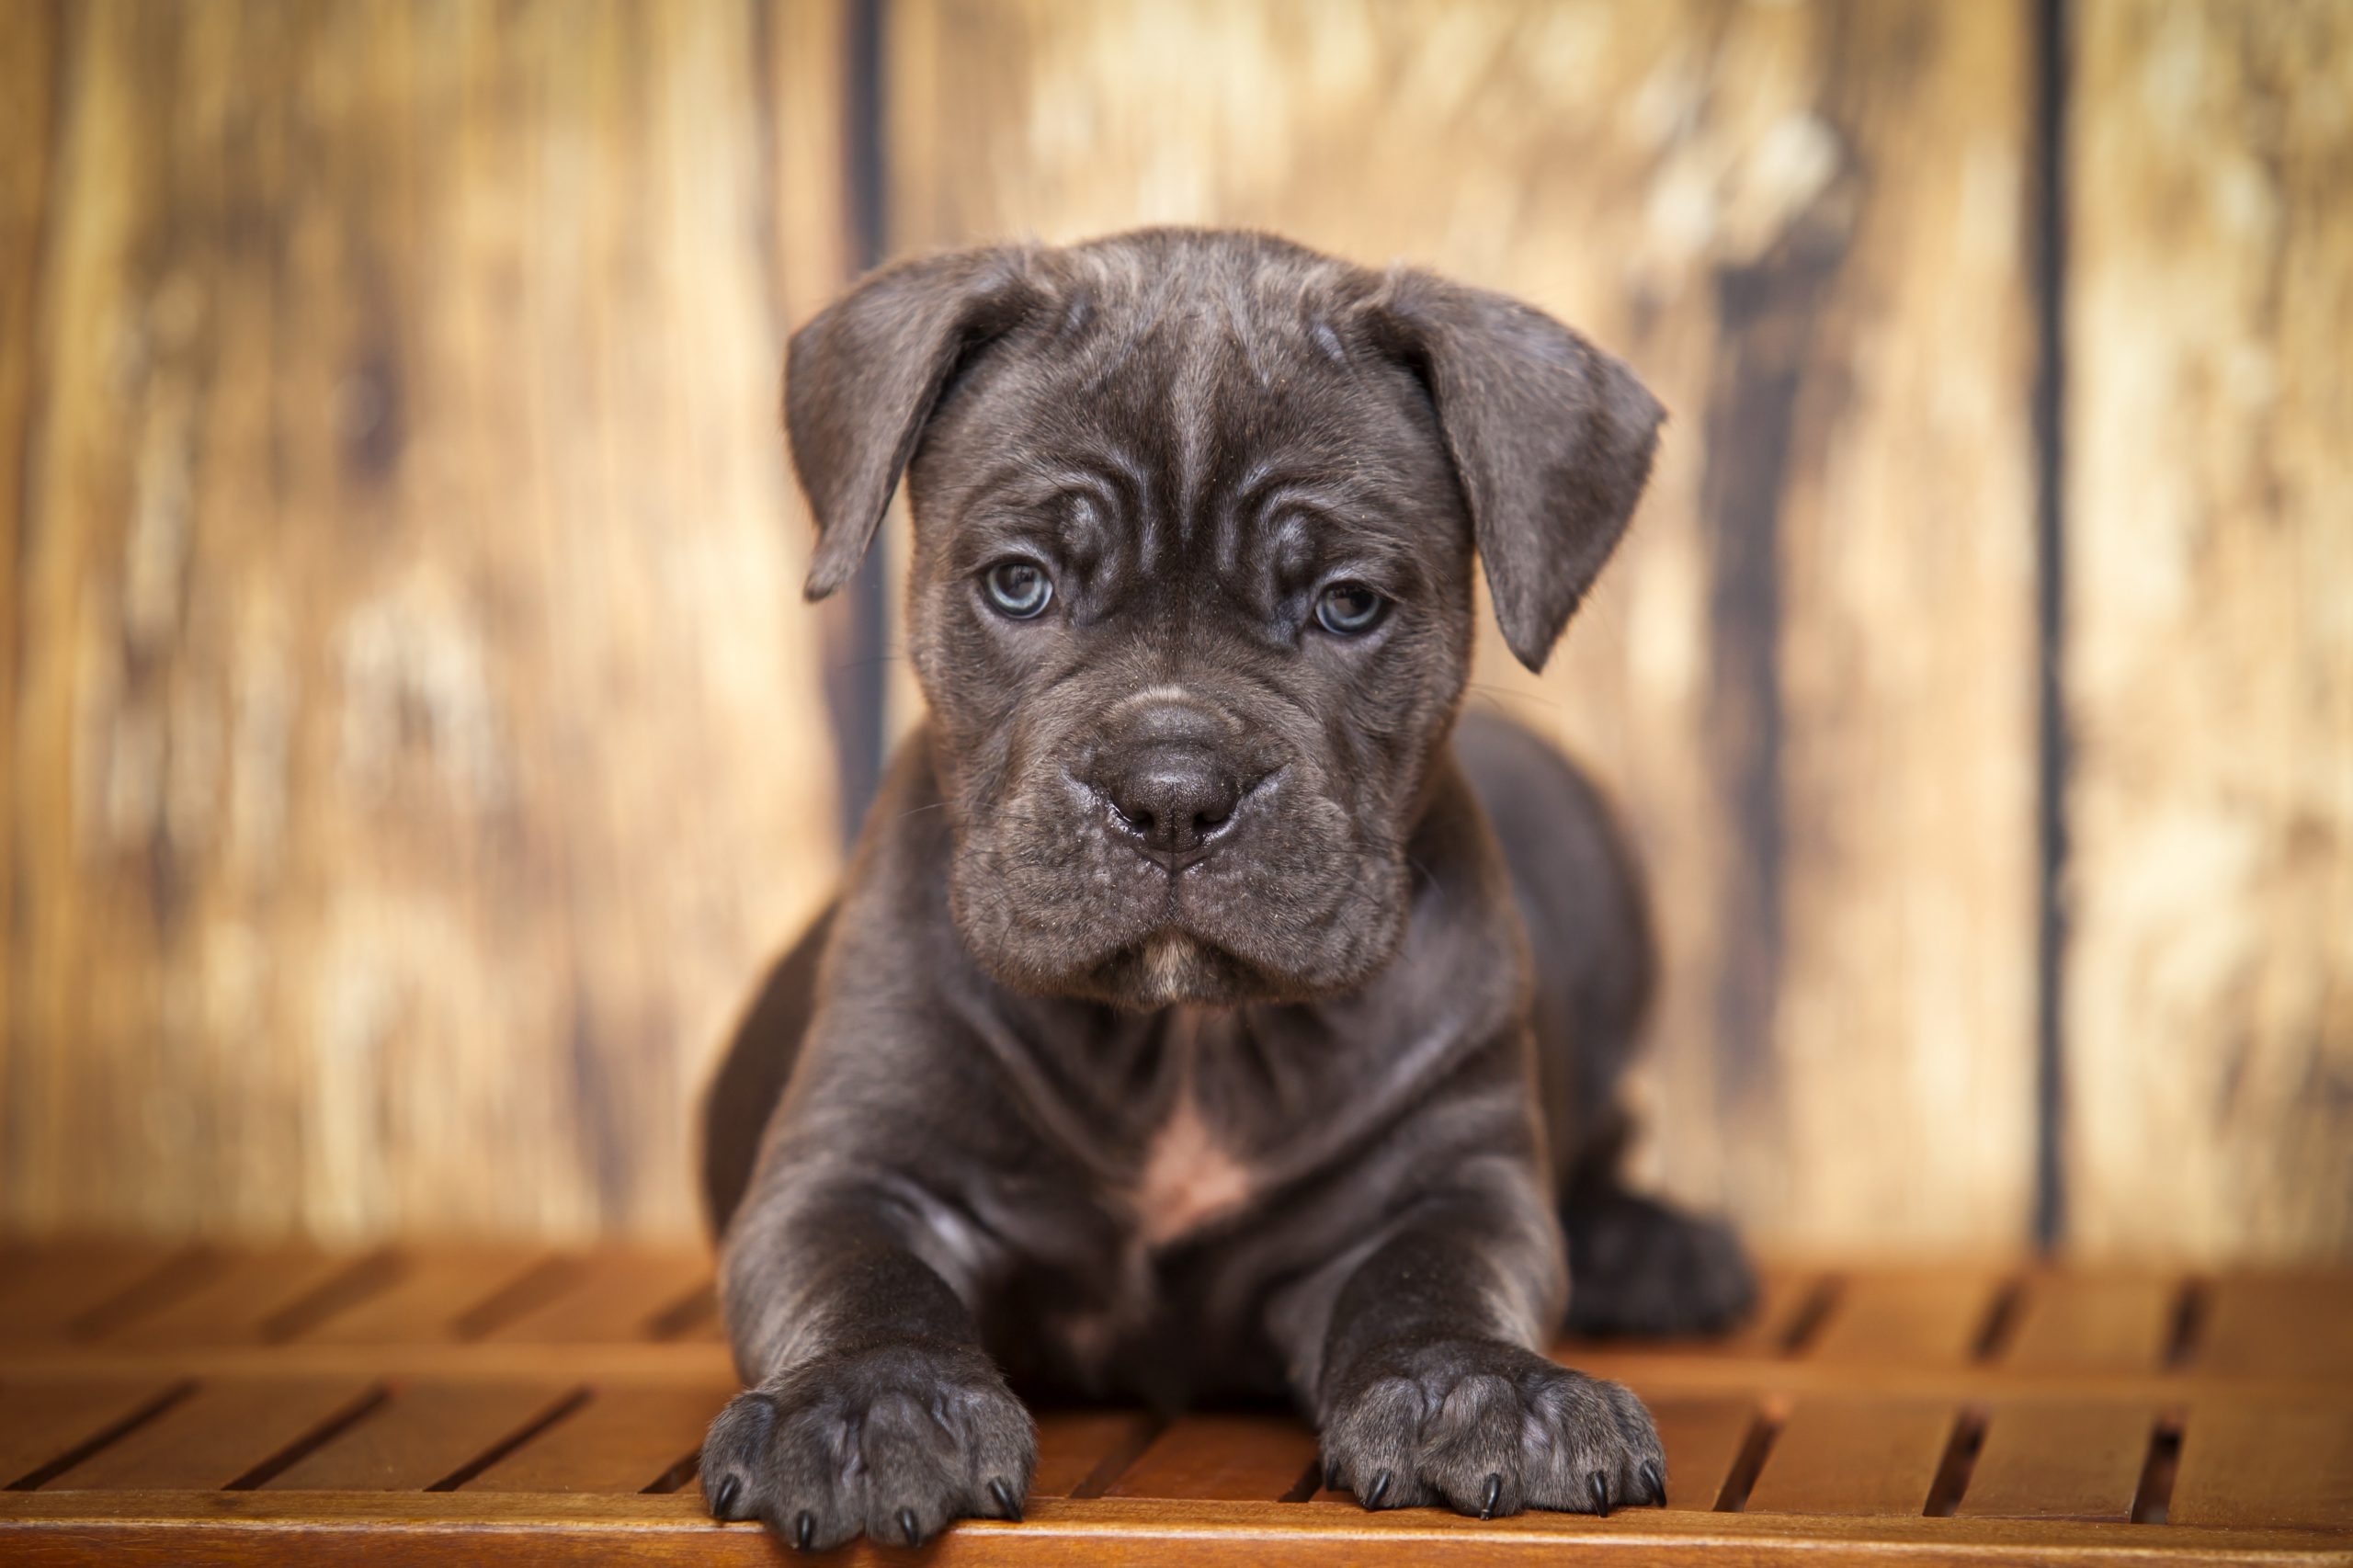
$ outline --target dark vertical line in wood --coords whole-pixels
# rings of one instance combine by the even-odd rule
[[[1324,1479],[1324,1460],[1320,1453],[1310,1460],[1301,1474],[1276,1501],[1287,1504],[1304,1503],[1312,1500],[1322,1486]]]
[[[642,1494],[668,1494],[676,1493],[698,1474],[699,1467],[699,1448],[676,1460],[654,1481],[642,1489]]]
[[[1808,1290],[1778,1339],[1776,1347],[1779,1355],[1790,1358],[1801,1357],[1813,1345],[1836,1306],[1843,1289],[1843,1280],[1837,1276],[1824,1276]]]
[[[404,1267],[398,1255],[388,1249],[380,1249],[363,1256],[313,1290],[267,1317],[259,1326],[259,1338],[274,1345],[295,1339],[332,1317],[383,1292],[401,1278]]]
[[[2161,1415],[2154,1425],[2130,1515],[2131,1522],[2137,1524],[2166,1524],[2185,1434],[2183,1413],[2170,1410]]]
[[[198,1385],[190,1380],[172,1386],[128,1415],[107,1426],[34,1470],[7,1483],[6,1491],[35,1491],[150,1423],[193,1394]]]
[[[2036,355],[2031,406],[2035,459],[2038,903],[2036,938],[2036,1158],[2033,1223],[2037,1244],[2047,1252],[2064,1242],[2067,1221],[2063,1156],[2065,1098],[2063,1011],[2065,915],[2063,883],[2067,852],[2066,793],[2069,749],[2064,702],[2064,341],[2067,270],[2066,161],[2069,0],[2033,0],[2034,100],[2031,257]]]
[[[880,530],[866,561],[827,610],[825,695],[835,744],[841,833],[846,845],[854,841],[881,780],[885,740],[888,530]],[[844,76],[846,225],[859,270],[878,265],[884,253],[887,202],[884,137],[884,0],[842,0],[847,6]]]
[[[2175,1299],[2169,1319],[2167,1335],[2160,1364],[2166,1370],[2178,1370],[2188,1367],[2198,1353],[2207,1316],[2209,1287],[2204,1280],[2193,1278],[2183,1281]]]
[[[307,1457],[324,1448],[385,1405],[392,1396],[388,1386],[379,1383],[322,1420],[307,1431],[223,1486],[224,1491],[256,1491]]]
[[[461,1341],[478,1340],[556,1299],[578,1281],[585,1268],[576,1257],[559,1256],[547,1258],[460,1314],[450,1324],[450,1337]]]
[[[1119,1438],[1081,1482],[1067,1494],[1074,1500],[1099,1498],[1126,1473],[1165,1428],[1165,1422],[1149,1415],[1140,1415],[1128,1425]]]
[[[1718,269],[1714,280],[1716,312],[1725,348],[1706,400],[1700,506],[1711,572],[1709,717],[1712,767],[1730,830],[1731,850],[1720,895],[1723,934],[1714,1006],[1722,1091],[1734,1101],[1771,1083],[1774,1031],[1786,943],[1786,867],[1790,838],[1782,768],[1786,717],[1781,665],[1783,514],[1792,478],[1802,467],[1801,407],[1816,354],[1824,311],[1847,255],[1859,171],[1850,164],[1802,210],[1762,256]]]
[[[1754,1416],[1738,1452],[1713,1503],[1711,1512],[1742,1512],[1768,1459],[1782,1423],[1772,1411],[1760,1409]]]
[[[428,1492],[455,1492],[587,1403],[592,1396],[591,1390],[585,1386],[572,1390],[515,1430],[453,1471],[424,1488]]]
[[[1995,1363],[2006,1353],[2023,1314],[2027,1284],[2023,1277],[2011,1277],[1998,1287],[1972,1345],[1971,1358],[1977,1363]]]
[[[675,1302],[655,1312],[646,1323],[644,1337],[658,1342],[675,1340],[717,1319],[718,1310],[715,1283],[703,1283]]]
[[[68,1340],[90,1342],[118,1331],[141,1317],[161,1310],[214,1277],[226,1264],[220,1254],[200,1246],[176,1253],[147,1274],[82,1312],[65,1327]]]
[[[1966,1492],[1977,1459],[1983,1448],[1988,1419],[1985,1410],[1972,1407],[1958,1413],[1923,1508],[1924,1517],[1949,1517],[1954,1515]]]

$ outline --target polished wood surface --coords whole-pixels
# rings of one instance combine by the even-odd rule
[[[2233,1347],[2258,1325],[2246,1307],[2222,1340],[2210,1314],[2129,1357],[2111,1346],[2020,1335],[2042,1301],[2107,1300],[2110,1276],[1990,1263],[1892,1270],[1813,1265],[1775,1268],[1784,1318],[1722,1343],[1562,1345],[1563,1360],[1633,1385],[1653,1405],[1669,1457],[1668,1505],[1596,1518],[1539,1514],[1484,1523],[1427,1508],[1370,1514],[1321,1486],[1312,1433],[1280,1413],[1041,1411],[1040,1467],[1023,1525],[966,1522],[928,1551],[940,1562],[1498,1562],[1603,1542],[1643,1563],[1842,1555],[1951,1564],[2029,1554],[2051,1562],[2320,1562],[2353,1554],[2353,1374],[2330,1360],[2249,1365]],[[678,1289],[697,1300],[709,1268],[699,1253],[507,1254],[479,1248],[419,1251],[421,1258],[472,1260],[475,1297],[439,1288],[401,1335],[391,1304],[418,1300],[409,1273],[354,1255],[338,1292],[273,1335],[220,1335],[220,1280],[282,1278],[283,1255],[219,1255],[202,1270],[165,1254],[66,1325],[0,1334],[0,1558],[79,1562],[144,1551],[188,1561],[465,1562],[489,1550],[513,1562],[769,1560],[757,1527],[712,1525],[701,1513],[694,1470],[703,1426],[733,1388],[723,1346],[643,1305]],[[101,1248],[8,1253],[1,1299],[86,1282]],[[2353,1274],[2313,1274],[2255,1300],[2353,1320]],[[2165,1278],[2175,1302],[2234,1290],[2234,1277]],[[853,1558],[897,1562],[904,1552],[858,1548]],[[1924,1311],[1934,1285],[1953,1305]],[[371,1324],[357,1344],[338,1322]]]

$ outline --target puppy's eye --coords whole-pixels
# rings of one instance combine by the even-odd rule
[[[1015,558],[998,562],[988,568],[983,576],[984,588],[991,604],[1001,613],[1013,619],[1029,619],[1041,613],[1051,599],[1053,588],[1045,570],[1034,562]]]
[[[1370,631],[1383,619],[1391,602],[1362,583],[1340,582],[1326,587],[1318,598],[1315,614],[1318,621],[1326,631],[1341,636],[1357,636]]]

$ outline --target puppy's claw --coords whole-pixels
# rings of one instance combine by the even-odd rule
[[[815,1522],[813,1513],[803,1510],[798,1517],[795,1528],[795,1543],[798,1550],[806,1553],[813,1550]]]
[[[913,1547],[920,1544],[920,1537],[915,1514],[911,1508],[903,1507],[898,1513],[897,1519],[907,1545]]]
[[[1326,1460],[1323,1471],[1323,1484],[1325,1490],[1337,1490],[1339,1483],[1339,1467],[1336,1460]]]
[[[1378,1508],[1390,1487],[1392,1474],[1387,1471],[1382,1471],[1376,1477],[1370,1490],[1365,1495],[1363,1501],[1366,1508]]]
[[[722,1481],[710,1501],[710,1510],[714,1517],[722,1521],[732,1520],[734,1517],[733,1508],[741,1490],[740,1477],[731,1475]]]
[[[1640,1467],[1641,1476],[1647,1489],[1647,1502],[1663,1508],[1666,1506],[1666,1493],[1663,1476],[1656,1462],[1645,1460]]]
[[[1600,1517],[1608,1517],[1611,1510],[1610,1499],[1607,1481],[1601,1474],[1596,1473],[1590,1479],[1589,1487],[1594,1504],[1594,1512]]]
[[[992,1479],[988,1484],[988,1488],[1001,1513],[1002,1517],[1013,1522],[1020,1522],[1023,1517],[1019,1505],[1014,1498],[1005,1482],[1000,1479]]]
[[[1490,1475],[1486,1483],[1479,1517],[1483,1521],[1492,1517],[1499,1498],[1501,1487],[1501,1478],[1499,1473]]]

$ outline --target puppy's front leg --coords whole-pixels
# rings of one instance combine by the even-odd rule
[[[877,1541],[917,1545],[960,1516],[1018,1517],[1036,1457],[1032,1421],[981,1345],[971,1313],[931,1261],[947,1262],[920,1196],[899,1182],[824,1176],[787,1167],[766,1171],[729,1236],[722,1268],[728,1323],[747,1387],[713,1423],[704,1447],[700,1479],[712,1513],[721,1519],[761,1517],[781,1540],[804,1551],[824,1550],[863,1531]]]
[[[1480,1189],[1431,1196],[1405,1214],[1337,1286],[1313,1395],[1329,1485],[1348,1487],[1368,1508],[1440,1504],[1483,1517],[1529,1507],[1607,1514],[1614,1505],[1665,1501],[1664,1458],[1650,1415],[1624,1387],[1560,1367],[1539,1352],[1559,1318],[1559,1226],[1532,1182],[1506,1178]]]

